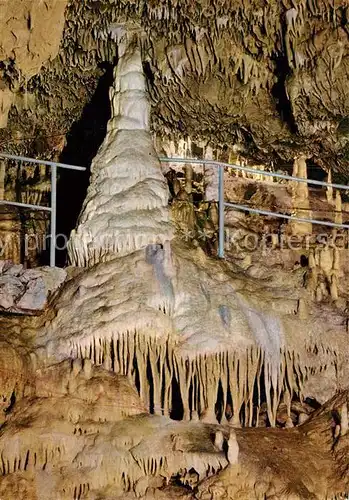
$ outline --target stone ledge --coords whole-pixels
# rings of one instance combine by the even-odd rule
[[[59,268],[44,267],[32,269],[24,269],[21,264],[15,264],[8,260],[0,260],[0,312],[35,315],[43,311],[47,305],[49,299],[55,291],[57,291],[65,280],[67,275],[66,270]]]

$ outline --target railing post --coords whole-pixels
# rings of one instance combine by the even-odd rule
[[[1,162],[0,165],[0,206],[7,204],[11,206],[30,208],[34,210],[49,211],[51,212],[50,225],[50,266],[55,267],[56,247],[56,231],[57,209],[57,168],[64,168],[72,170],[86,171],[86,168],[78,166],[43,160],[41,160],[25,157],[8,154],[0,152],[0,158],[12,160],[19,162],[17,169],[16,196],[16,202],[6,200],[1,198]],[[42,165],[46,165],[51,167],[51,207],[29,204],[20,202],[21,198],[20,184],[19,181],[22,162],[25,162]]]
[[[218,258],[224,258],[224,166],[220,165],[219,168],[219,191],[218,195],[219,201],[219,239]]]
[[[50,253],[50,266],[53,267],[55,266],[56,236],[56,222],[57,200],[57,168],[54,164],[51,168],[51,230]]]

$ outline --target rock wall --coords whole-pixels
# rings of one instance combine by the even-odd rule
[[[152,127],[158,134],[185,138],[189,135],[205,142],[213,142],[215,146],[239,144],[245,155],[259,162],[273,158],[291,161],[300,150],[315,157],[319,164],[344,172],[348,153],[348,107],[345,88],[348,77],[348,13],[346,0],[339,0],[332,4],[324,0],[271,1],[264,5],[257,0],[248,3],[244,0],[224,1],[217,4],[205,0],[195,9],[183,0],[162,1],[157,4],[120,0],[116,2],[104,1],[101,16],[100,4],[92,0],[81,2],[76,0],[69,2],[65,13],[64,34],[58,56],[29,85],[33,99],[27,110],[18,105],[19,114],[28,120],[28,114],[46,128],[52,125],[45,114],[38,113],[38,106],[55,113],[55,120],[66,133],[73,122],[79,118],[83,106],[93,95],[93,81],[101,75],[99,67],[114,63],[117,56],[116,46],[109,28],[113,24],[135,19],[144,29],[142,44],[152,103]],[[22,2],[18,3],[19,18],[10,20],[3,30],[5,45],[2,70],[7,86],[18,88],[21,95],[25,95],[25,80],[18,74],[17,63],[12,63],[15,51],[27,75],[33,74],[41,59],[47,59],[53,46],[47,49],[46,28],[35,22],[37,14],[51,23],[51,35],[56,40],[55,26],[61,24],[51,22],[49,16],[57,20],[66,2]],[[40,50],[43,56],[34,56],[33,63],[26,62],[27,41],[33,54]],[[7,26],[17,28],[17,38],[25,42],[18,47]],[[4,23],[8,20],[9,2],[5,2]],[[30,32],[27,27],[30,9],[33,27]]]
[[[58,52],[65,20],[64,16],[67,0],[49,0],[45,1],[29,0],[17,1],[5,0],[1,2],[0,27],[0,75],[6,78],[1,82],[0,95],[0,127],[6,127],[8,113],[14,98],[13,94],[24,84],[40,71],[43,64],[55,58]],[[10,78],[13,73],[13,79]]]
[[[108,22],[111,9],[117,18],[122,2],[100,14],[101,3],[93,4],[118,44],[104,57],[105,44],[97,44],[104,58],[112,57],[118,48],[120,58],[110,94],[112,111],[106,138],[92,164],[91,182],[77,227],[71,234],[69,253],[73,268],[52,306],[37,317],[0,316],[0,392],[4,409],[0,439],[1,468],[0,496],[5,499],[70,498],[182,498],[193,499],[328,498],[348,492],[348,393],[342,391],[312,415],[303,396],[324,400],[324,393],[348,386],[348,324],[343,310],[330,303],[322,304],[329,287],[332,301],[338,302],[339,254],[326,248],[309,253],[309,266],[314,278],[307,291],[302,267],[287,273],[267,256],[257,265],[209,259],[202,249],[174,238],[169,218],[168,192],[150,133],[149,105],[137,32]],[[158,38],[149,45],[157,47],[156,63],[162,67],[155,78],[171,88],[169,101],[157,100],[164,111],[161,119],[181,127],[181,102],[189,102],[185,122],[202,133],[221,113],[218,104],[234,102],[241,112],[252,93],[259,98],[246,112],[244,132],[250,128],[260,147],[265,137],[285,137],[270,106],[269,91],[276,75],[259,55],[269,52],[269,38],[279,43],[279,13],[285,11],[287,54],[290,67],[298,71],[302,64],[295,39],[305,23],[304,0],[294,7],[270,1],[264,9],[256,9],[256,3],[233,2],[237,17],[223,18],[226,5],[212,9],[203,2],[200,9],[188,2],[175,5],[147,2],[140,17],[150,20],[171,39],[165,51]],[[182,183],[173,181],[173,191],[186,208],[187,220],[191,219],[190,205],[193,199],[194,171],[187,165]],[[67,32],[96,19],[91,4],[71,2],[70,12],[90,13],[67,27]],[[212,113],[201,123],[192,107],[198,86]],[[227,75],[232,64],[235,72],[228,91],[223,93],[224,77],[210,87],[209,68]],[[210,221],[216,221],[214,194],[216,180],[213,173],[203,190],[211,210]],[[242,21],[242,26],[256,26],[253,36],[235,40],[230,27]],[[86,53],[75,51],[75,37],[65,40],[74,64],[86,64]],[[307,190],[289,196],[289,209],[300,210],[299,198],[311,209]],[[22,291],[36,273],[19,272],[10,283]],[[183,17],[195,37],[184,36],[183,45],[173,47]],[[76,29],[83,46],[91,47],[91,35],[101,34],[99,24],[93,32]],[[274,204],[274,197],[257,188],[248,199]],[[319,2],[309,8],[315,17],[326,18],[329,6]],[[223,138],[231,128],[231,108],[217,133]],[[178,78],[190,83],[191,99],[181,94]],[[264,220],[250,220],[244,225],[264,232]],[[213,45],[206,23],[210,18],[216,22]],[[296,163],[298,176],[307,174],[303,158]],[[262,425],[284,429],[238,429]],[[204,25],[195,30],[198,15]],[[264,263],[269,265],[269,275],[263,273]],[[231,62],[227,48],[235,55]]]

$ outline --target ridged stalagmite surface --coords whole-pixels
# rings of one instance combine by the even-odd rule
[[[337,248],[316,243],[305,253],[302,247],[288,250],[288,267],[282,267],[281,232],[271,239],[273,250],[255,248],[244,256],[242,245],[235,255],[227,248],[225,261],[207,256],[196,236],[185,241],[173,236],[168,211],[168,193],[150,133],[149,110],[141,54],[147,54],[146,69],[156,108],[152,126],[175,123],[182,133],[208,129],[209,141],[196,134],[204,157],[218,157],[212,140],[228,137],[257,144],[291,136],[288,130],[280,131],[274,103],[268,95],[279,83],[290,92],[278,103],[284,112],[286,96],[295,115],[300,113],[296,79],[283,81],[277,58],[283,53],[298,80],[307,74],[300,46],[303,35],[309,33],[307,5],[329,24],[346,23],[346,14],[333,6],[333,13],[318,0],[318,12],[312,0],[293,1],[297,8],[272,0],[265,7],[243,0],[211,4],[176,0],[138,2],[70,1],[66,36],[78,31],[79,42],[72,34],[63,53],[62,63],[72,58],[76,68],[99,59],[94,42],[101,53],[119,57],[110,94],[112,113],[105,140],[92,164],[91,182],[77,227],[69,242],[70,267],[61,288],[50,298],[46,310],[36,317],[0,316],[0,474],[0,500],[54,500],[171,500],[293,500],[333,498],[349,490],[348,390],[342,390],[316,412],[314,408],[348,385],[348,324],[342,255]],[[217,169],[205,168],[205,178],[187,164],[183,178],[168,175],[173,207],[187,230],[200,224],[214,237],[217,223]],[[282,209],[310,215],[313,206],[305,184],[295,184],[292,201],[286,187],[276,183],[252,185],[263,180],[266,166],[259,178],[225,176],[227,196],[232,183],[243,202],[261,202],[274,209],[281,200],[289,202]],[[273,236],[261,217],[234,218],[242,242],[243,234]],[[115,21],[123,7],[147,29],[139,50],[137,25],[126,29]],[[338,211],[330,217],[346,216],[339,195],[328,191],[328,200]],[[304,154],[296,159],[294,173],[305,178],[307,167]],[[244,139],[233,129],[244,114]],[[42,184],[34,199],[41,199],[46,180],[41,175]],[[312,231],[301,221],[294,229]],[[211,109],[206,121],[200,120],[204,109]],[[249,106],[252,97],[258,99],[258,106]],[[242,36],[249,26],[254,36]],[[234,144],[226,153],[241,151]],[[72,14],[79,16],[79,23],[71,22]],[[189,152],[182,141],[177,149]],[[217,116],[224,125],[215,128]],[[266,56],[272,50],[273,64]]]
[[[110,91],[112,110],[112,117],[108,125],[108,133],[91,167],[92,173],[88,192],[78,224],[77,230],[72,232],[69,247],[69,255],[72,263],[79,266],[87,266],[109,258],[112,254],[124,255],[144,247],[149,244],[162,243],[172,238],[172,230],[168,218],[168,190],[160,168],[160,163],[157,157],[149,130],[149,105],[146,92],[140,51],[138,47],[130,42],[125,52],[121,57],[115,71],[114,84]]]

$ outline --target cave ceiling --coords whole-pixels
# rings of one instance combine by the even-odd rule
[[[244,155],[258,161],[284,160],[289,162],[301,151],[326,169],[330,166],[339,172],[346,173],[349,157],[349,9],[348,0],[113,0],[70,0],[66,3],[49,0],[36,2],[51,13],[44,21],[47,33],[52,35],[51,26],[62,23],[61,33],[55,27],[53,33],[60,41],[59,49],[47,50],[47,34],[41,33],[32,49],[27,41],[27,60],[24,52],[13,49],[13,43],[1,41],[0,62],[2,93],[11,92],[12,103],[7,128],[0,129],[0,141],[9,150],[19,148],[20,141],[10,143],[14,133],[24,138],[36,131],[47,136],[66,135],[96,91],[98,81],[108,67],[115,65],[118,56],[114,33],[118,23],[133,21],[141,27],[142,50],[152,104],[152,127],[157,134],[175,137],[186,136],[222,147],[238,146]],[[27,29],[33,34],[41,13],[34,26],[27,20]],[[18,44],[18,19],[13,31]]]

